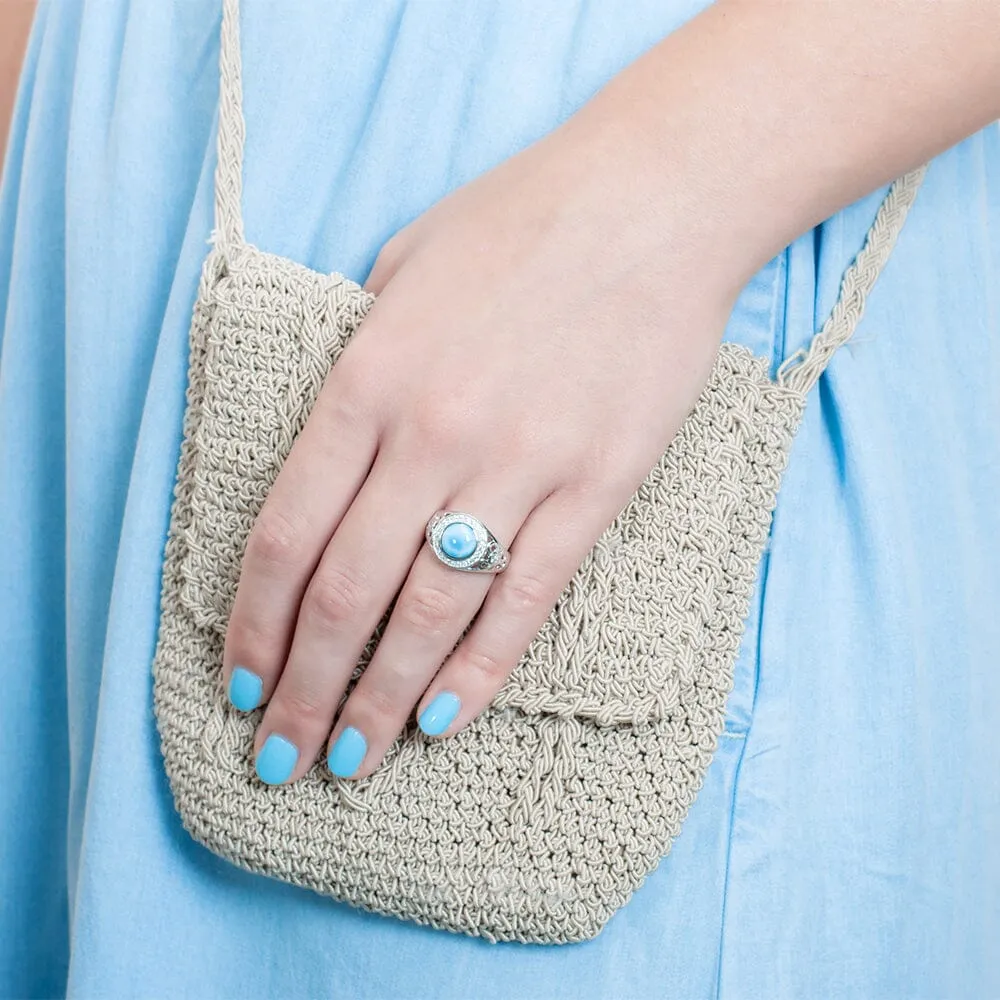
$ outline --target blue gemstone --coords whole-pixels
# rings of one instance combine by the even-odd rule
[[[445,555],[454,560],[460,560],[468,558],[475,552],[477,545],[477,540],[473,529],[467,524],[460,522],[456,522],[447,526],[441,535],[440,544],[441,549]]]

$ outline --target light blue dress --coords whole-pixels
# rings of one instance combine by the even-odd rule
[[[497,945],[370,914],[230,866],[188,838],[173,808],[153,724],[150,665],[156,636],[160,566],[180,436],[190,312],[211,226],[220,7],[218,0],[40,0],[22,76],[0,196],[0,990],[1,997],[676,998],[1000,998],[1000,130],[994,125],[935,159],[859,330],[815,386],[786,474],[743,645],[720,750],[671,855],[595,941],[564,947]],[[363,282],[382,242],[439,198],[552,129],[630,61],[697,11],[700,0],[569,0],[243,1],[247,238],[260,247]],[[764,266],[743,291],[725,336],[777,361],[806,342],[834,303],[841,274],[859,247],[885,189],[844,210]]]

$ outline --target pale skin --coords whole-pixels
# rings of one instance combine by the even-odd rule
[[[301,778],[348,727],[364,736],[344,778],[370,775],[405,724],[446,691],[457,697],[458,713],[435,738],[449,739],[482,712],[510,674],[583,558],[665,449],[704,386],[733,304],[746,281],[784,246],[828,216],[1000,117],[1000,6],[993,0],[720,0],[623,70],[562,126],[432,206],[384,245],[364,285],[379,298],[331,374],[250,535],[225,646],[224,677],[227,687],[236,665],[261,680],[255,752],[275,733],[298,751],[284,782]],[[426,520],[438,508],[467,511],[482,519],[512,553],[509,569],[498,575],[465,574],[438,563],[423,539]],[[346,701],[340,702],[363,647],[394,597],[396,605],[374,659]]]
[[[349,726],[357,733],[333,773],[356,779],[370,774],[407,721],[448,691],[461,707],[439,738],[451,738],[486,708],[542,624],[574,571],[664,450],[702,389],[738,292],[753,273],[791,240],[834,212],[1000,116],[1000,8],[985,2],[891,3],[880,0],[770,3],[722,0],[631,64],[563,126],[437,203],[385,244],[365,284],[378,301],[331,374],[251,533],[225,645],[225,671],[238,664],[260,676],[266,709],[255,736],[257,753],[272,733],[295,745],[299,754],[287,780],[299,779]],[[440,564],[424,541],[425,520],[438,508],[473,512],[511,551],[510,568],[494,577],[463,573]],[[397,592],[396,606],[372,662],[338,713],[353,667],[372,631]],[[477,611],[475,625],[454,652],[452,648]]]
[[[34,0],[0,0],[0,163],[3,159],[19,73],[35,7]]]

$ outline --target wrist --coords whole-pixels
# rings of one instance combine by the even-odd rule
[[[1000,116],[1000,23],[989,0],[955,0],[951,5],[901,5],[895,0],[842,0],[838,3],[756,3],[749,0],[719,0],[624,69],[558,130],[583,162],[594,164],[593,186],[602,186],[610,210],[620,213],[623,233],[667,252],[675,266],[691,269],[690,279],[732,296],[784,246],[838,210],[958,142]],[[960,72],[955,70],[955,51],[964,53]]]

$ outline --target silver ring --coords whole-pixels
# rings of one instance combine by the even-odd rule
[[[450,567],[469,572],[502,572],[509,564],[509,553],[478,518],[464,512],[439,510],[427,522],[425,534],[431,549],[440,561]]]

